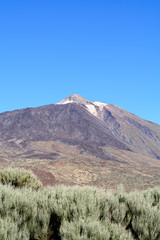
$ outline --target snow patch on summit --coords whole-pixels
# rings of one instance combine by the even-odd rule
[[[106,106],[108,104],[101,102],[93,102],[93,104],[100,107],[101,106]]]
[[[63,101],[56,103],[59,104],[64,104],[73,103],[77,103],[78,105],[78,102],[73,100],[61,100]]]
[[[84,104],[87,108],[88,111],[95,116],[98,117],[99,113],[99,111],[103,109],[103,107],[107,106],[107,104],[106,103],[98,102],[88,102]]]
[[[84,104],[87,108],[88,111],[95,116],[97,116],[97,110],[94,104],[89,103],[85,103],[87,104]]]

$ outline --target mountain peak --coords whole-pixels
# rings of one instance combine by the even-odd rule
[[[58,103],[59,104],[65,104],[74,102],[77,103],[82,103],[80,104],[85,103],[89,101],[77,94],[73,94],[71,95],[70,95],[63,100]]]
[[[81,102],[82,103],[88,101],[86,99],[81,96],[77,94],[71,94],[73,95],[69,95],[66,99],[74,101]]]
[[[74,103],[82,105],[93,115],[99,118],[99,115],[101,115],[100,111],[102,111],[104,107],[108,106],[107,105],[106,103],[100,102],[93,102],[86,99],[77,94],[74,94],[70,95],[66,98],[58,103],[59,104],[65,104]]]
[[[103,102],[96,102],[98,101],[94,102],[90,101],[77,94],[72,94],[70,95],[63,100],[57,103],[57,104],[61,104],[74,103],[72,102],[83,104],[91,104],[97,106],[106,106],[107,104]]]

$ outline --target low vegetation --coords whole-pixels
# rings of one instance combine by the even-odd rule
[[[42,187],[42,184],[33,173],[24,169],[14,168],[8,168],[10,169],[5,169],[1,171],[0,172],[0,183],[4,184],[5,185],[9,185],[9,184],[15,187],[20,187],[18,188],[26,187],[33,188],[31,189],[37,190]]]
[[[131,240],[135,239],[142,240],[156,240],[160,239],[160,188],[155,188],[139,192],[135,191],[127,194],[122,188],[113,193],[110,191],[106,191],[90,187],[64,187],[60,186],[37,189],[42,186],[36,187],[27,180],[16,180],[15,173],[22,179],[22,171],[25,176],[25,170],[9,169],[1,171],[0,198],[0,239],[3,240],[85,240],[89,239],[94,240]]]

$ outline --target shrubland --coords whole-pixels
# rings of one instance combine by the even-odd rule
[[[115,192],[98,189],[94,187],[69,187],[61,186],[41,188],[41,183],[33,174],[28,171],[21,169],[9,169],[0,171],[0,240],[85,240],[89,239],[94,240],[131,240],[135,239],[142,240],[156,240],[160,239],[160,188],[149,189],[144,191],[136,191],[127,193],[121,188]],[[31,178],[28,175],[35,177]],[[17,173],[17,179],[15,175]]]

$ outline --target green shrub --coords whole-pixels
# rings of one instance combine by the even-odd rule
[[[21,188],[25,186],[26,187],[31,187],[31,188],[36,190],[42,187],[42,184],[33,173],[29,171],[24,169],[14,168],[8,168],[10,169],[5,169],[0,172],[0,182],[5,185],[8,184],[9,184],[15,187]]]

